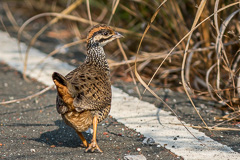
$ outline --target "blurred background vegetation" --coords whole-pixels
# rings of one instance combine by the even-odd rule
[[[53,12],[71,15],[79,19],[78,21],[69,19],[61,19],[50,25],[45,32],[41,33],[36,42],[33,46],[44,50],[49,53],[66,44],[78,41],[83,44],[73,46],[57,52],[54,56],[64,59],[73,65],[78,65],[83,61],[86,50],[82,39],[85,39],[92,22],[109,24],[114,27],[126,37],[120,41],[128,59],[124,59],[116,42],[110,45],[106,49],[114,80],[119,78],[127,82],[131,82],[130,70],[128,64],[134,69],[137,48],[146,27],[159,6],[163,1],[157,0],[105,0],[101,1],[95,0],[41,0],[3,1],[1,2],[1,30],[7,30],[12,36],[16,36],[22,24],[32,17],[40,14]],[[198,97],[210,100],[214,100],[223,104],[233,111],[238,110],[240,102],[240,64],[239,43],[240,23],[239,4],[235,4],[230,7],[225,8],[214,16],[208,17],[219,9],[238,2],[238,0],[228,1],[208,0],[200,16],[199,23],[206,18],[208,19],[194,31],[190,41],[186,63],[184,66],[184,77],[186,81],[188,91],[193,98]],[[138,57],[137,69],[143,80],[148,83],[156,70],[156,75],[150,85],[151,87],[160,88],[168,88],[180,92],[184,92],[181,77],[181,73],[184,53],[187,43],[187,39],[184,39],[174,50],[159,69],[157,69],[172,48],[191,30],[201,0],[169,0],[164,3],[152,24],[142,43]],[[21,36],[21,41],[25,41],[29,44],[33,36],[55,17],[49,15],[34,19],[25,27]]]

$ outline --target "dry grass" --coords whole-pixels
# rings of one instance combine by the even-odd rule
[[[239,12],[240,1],[231,2],[227,1],[223,2],[218,0],[188,0],[184,1],[172,0],[164,0],[161,3],[153,0],[146,1],[142,0],[124,1],[115,0],[113,1],[87,1],[77,0],[69,4],[70,1],[54,1],[50,4],[46,1],[31,0],[33,1],[27,1],[19,2],[23,13],[27,11],[33,14],[24,24],[18,24],[11,11],[17,7],[9,5],[11,3],[2,2],[6,13],[14,29],[19,31],[19,40],[23,35],[30,39],[30,43],[25,55],[25,71],[27,68],[27,57],[29,50],[41,35],[54,28],[53,25],[64,25],[69,27],[69,32],[73,35],[72,40],[77,36],[82,43],[90,26],[99,23],[109,24],[124,34],[125,38],[122,42],[118,42],[118,46],[112,46],[112,52],[116,53],[110,62],[111,70],[121,69],[124,73],[126,69],[133,76],[132,68],[135,67],[135,75],[139,82],[143,84],[155,97],[159,98],[149,87],[149,84],[159,88],[167,87],[180,92],[185,92],[189,98],[196,97],[213,100],[226,105],[231,110],[235,112],[239,110],[240,98],[240,64],[239,35],[240,31]],[[39,23],[40,20],[45,22],[45,26],[36,30],[36,34],[31,38],[22,32],[28,33],[28,29],[32,29],[29,24]],[[72,41],[62,47],[69,47],[73,44],[79,44]],[[53,51],[49,56],[57,53],[57,51]]]

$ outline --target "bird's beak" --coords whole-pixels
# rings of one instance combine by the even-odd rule
[[[116,38],[120,38],[125,37],[123,35],[117,32],[114,33],[116,34],[112,37]]]

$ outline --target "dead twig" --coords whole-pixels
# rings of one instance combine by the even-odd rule
[[[108,25],[109,25],[112,19],[113,15],[114,15],[117,8],[120,0],[114,0],[113,3],[113,9],[111,15],[110,19],[109,17]]]
[[[62,17],[56,17],[47,24],[43,27],[42,27],[40,31],[37,32],[31,40],[30,43],[27,48],[25,56],[24,63],[23,76],[25,80],[27,80],[26,73],[27,68],[27,64],[28,56],[30,49],[40,35],[49,27],[55,23],[59,21],[58,20]],[[76,7],[82,3],[82,0],[78,0],[76,1],[67,8],[60,13],[64,14],[67,14],[73,11]],[[20,43],[19,43],[18,44],[20,54],[21,52]],[[18,41],[20,42],[20,38],[20,34],[18,34]]]
[[[90,23],[91,27],[92,25],[93,27],[91,14],[90,7],[89,0],[86,0],[87,10]]]
[[[232,128],[220,127],[209,127],[195,126],[188,126],[190,127],[198,129],[205,129],[213,131],[240,131],[240,129],[236,128]]]
[[[199,126],[189,125],[187,125],[185,126],[197,129],[205,129],[213,131],[240,131],[240,129],[238,128],[234,128],[220,127],[213,127],[215,126],[211,127],[207,127]],[[182,125],[180,124],[176,124],[170,123],[173,125]]]
[[[86,41],[86,39],[82,39],[84,40],[81,40],[69,43],[64,45],[59,48],[56,49],[50,53],[36,64],[31,71],[35,70],[39,65],[43,63],[46,59],[54,55],[60,51],[62,49],[68,48],[78,44],[80,44]]]
[[[164,105],[165,106],[175,115],[183,127],[196,139],[200,142],[200,140],[194,135],[193,134],[184,124],[181,120],[180,118],[172,108],[161,98],[151,89],[149,88],[149,84],[146,84],[143,80],[139,74],[137,70],[137,57],[139,53],[140,48],[143,40],[148,30],[150,29],[151,23],[153,23],[157,15],[160,10],[160,9],[162,6],[167,0],[166,0],[162,2],[156,10],[152,17],[151,18],[150,22],[147,26],[144,32],[138,47],[136,55],[135,68],[135,74],[140,83],[144,86],[146,90],[147,90],[155,97],[163,103]]]
[[[133,71],[130,65],[131,64],[127,64],[130,71],[131,76],[133,80],[135,86],[140,99],[142,98],[141,94],[137,85],[134,74],[133,75]],[[128,60],[125,52],[119,39],[117,39],[117,42],[121,52],[126,62]]]
[[[52,86],[49,86],[39,92],[36,93],[32,95],[28,96],[24,98],[17,99],[3,102],[0,102],[0,105],[6,105],[7,104],[19,102],[31,99],[40,95],[46,92],[54,87],[54,85],[50,85]]]
[[[208,128],[208,126],[200,114],[195,105],[188,91],[186,82],[185,81],[184,71],[186,63],[187,55],[188,52],[187,51],[189,47],[191,38],[192,37],[193,29],[197,24],[198,21],[205,6],[206,2],[206,0],[202,0],[199,6],[197,11],[196,16],[193,23],[190,34],[188,38],[188,39],[185,50],[183,59],[182,63],[181,74],[182,84],[184,88],[185,92],[189,99],[192,105],[200,118],[206,127]]]

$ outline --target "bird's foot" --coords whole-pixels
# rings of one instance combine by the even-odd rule
[[[84,138],[83,143],[82,145],[81,143],[82,147],[87,148],[89,147],[89,144]]]
[[[90,150],[92,151],[90,152],[94,152],[95,148],[98,152],[103,152],[99,147],[96,141],[97,140],[92,140],[91,144],[89,144],[88,148],[84,151],[87,152]]]

